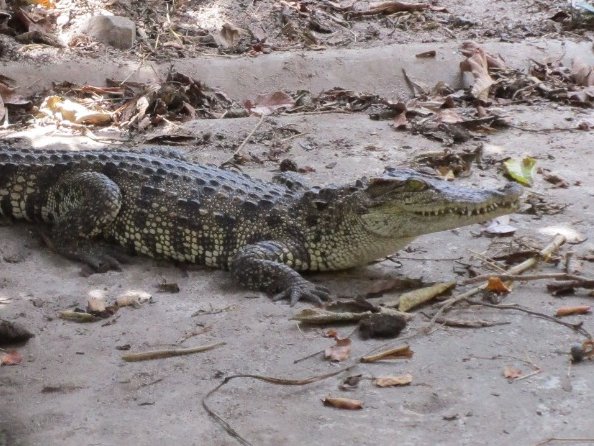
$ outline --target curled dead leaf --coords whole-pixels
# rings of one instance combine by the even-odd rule
[[[366,363],[376,362],[381,360],[402,359],[407,359],[412,357],[414,353],[408,345],[399,346],[385,350],[375,354],[363,356],[360,360],[361,362]]]
[[[17,365],[21,363],[23,358],[21,354],[15,350],[13,350],[5,353],[0,356],[0,365],[6,365],[8,366],[13,365]]]
[[[489,291],[500,294],[503,294],[511,292],[511,287],[510,287],[503,282],[499,277],[489,277],[487,287],[486,289]]]
[[[361,410],[363,407],[363,402],[359,400],[352,399],[346,398],[326,396],[322,401],[324,405],[340,409],[351,410]]]
[[[571,69],[574,80],[577,85],[584,86],[594,86],[594,71],[593,67],[586,64],[576,57],[572,62],[572,66]]]
[[[324,337],[338,339],[339,337],[338,333],[336,329],[329,329],[325,331],[322,336]]]
[[[471,89],[471,94],[476,98],[487,103],[490,87],[495,83],[489,74],[488,69],[488,65],[486,56],[484,52],[480,47],[474,51],[474,53],[464,61],[460,63],[460,68],[462,72],[470,72],[474,78],[474,83]]]
[[[415,55],[415,57],[420,58],[435,58],[436,56],[436,51],[434,50],[430,50],[428,51],[422,52]]]
[[[410,374],[403,374],[405,375],[391,376],[384,376],[374,379],[374,384],[379,387],[389,387],[402,386],[409,385],[412,381],[414,377]]]
[[[580,315],[587,314],[591,313],[591,306],[583,305],[576,306],[564,306],[557,309],[555,316],[558,317],[562,317],[572,315]]]
[[[348,337],[344,339],[335,339],[336,344],[325,349],[324,355],[327,360],[339,362],[345,360],[350,357],[351,349],[351,341]]]
[[[504,377],[510,380],[514,380],[519,378],[523,376],[523,372],[521,370],[511,366],[505,366],[503,372]]]
[[[473,55],[477,49],[481,49],[485,55],[488,69],[502,69],[506,68],[504,60],[498,55],[494,55],[486,51],[475,42],[471,41],[467,41],[462,44],[460,51],[463,55],[468,57]]]
[[[282,108],[292,108],[295,104],[294,99],[286,93],[281,91],[277,91],[272,93],[259,95],[253,100],[249,100],[245,101],[244,105],[252,114],[259,115],[268,115]]]
[[[228,47],[234,46],[239,40],[242,33],[246,31],[228,22],[222,25],[221,29],[220,34],[222,38]]]

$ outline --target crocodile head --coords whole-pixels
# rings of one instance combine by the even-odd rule
[[[362,213],[361,217],[366,230],[378,236],[402,239],[413,238],[419,235],[442,231],[481,222],[499,216],[512,213],[518,208],[522,188],[513,182],[499,189],[483,189],[463,187],[411,169],[388,169],[382,176],[369,179],[363,190],[368,204]]]

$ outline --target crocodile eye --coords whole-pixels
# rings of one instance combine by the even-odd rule
[[[418,180],[414,179],[411,179],[407,180],[406,185],[407,189],[414,191],[421,191],[427,189],[427,186],[425,182]]]

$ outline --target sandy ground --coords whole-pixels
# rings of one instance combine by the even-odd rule
[[[31,225],[0,225],[0,300],[10,300],[0,310],[3,319],[20,322],[36,336],[18,349],[25,357],[19,366],[0,367],[0,445],[233,445],[238,443],[206,414],[201,404],[204,396],[228,375],[257,374],[283,378],[301,378],[333,372],[340,368],[319,355],[294,363],[333,344],[320,330],[300,326],[288,319],[307,304],[291,307],[237,287],[226,272],[182,267],[137,257],[120,272],[82,277],[79,266],[48,251]],[[408,343],[414,351],[412,359],[357,365],[344,374],[305,386],[277,386],[249,379],[236,379],[210,398],[211,407],[252,445],[477,445],[536,445],[551,438],[572,439],[563,445],[594,444],[591,407],[594,384],[591,362],[570,366],[568,349],[584,339],[567,327],[523,313],[478,307],[459,307],[447,317],[507,323],[478,329],[437,327],[429,334],[418,334],[428,321],[419,311],[400,337],[389,344]],[[456,151],[486,145],[484,170],[475,168],[470,178],[458,180],[462,184],[490,187],[506,182],[498,168],[501,159],[529,155],[569,183],[568,188],[555,188],[539,175],[530,191],[549,203],[567,206],[555,215],[514,214],[510,223],[518,228],[514,238],[542,248],[559,229],[578,231],[586,241],[562,247],[561,255],[574,250],[576,257],[593,250],[594,189],[593,132],[576,130],[577,122],[594,120],[590,110],[543,102],[531,106],[516,105],[505,108],[516,126],[459,144]],[[313,184],[338,183],[381,172],[385,166],[408,164],[418,154],[444,149],[438,142],[390,128],[387,121],[372,121],[364,114],[330,114],[269,117],[244,150],[264,160],[279,146],[300,166],[312,168],[306,175]],[[460,263],[472,263],[478,272],[489,272],[476,253],[489,256],[512,240],[481,237],[479,226],[420,237],[401,253],[402,267],[388,261],[352,271],[309,276],[342,296],[363,293],[381,277],[423,277],[428,282],[459,279]],[[309,87],[326,88],[328,83],[350,79],[348,87],[397,97],[405,89],[398,71],[387,64],[396,48],[404,61],[413,60],[418,48],[390,47],[300,57],[298,68],[272,70],[275,89],[316,79]],[[259,120],[255,118],[190,121],[182,129],[199,137],[209,132],[211,144],[181,146],[193,161],[219,163],[226,160]],[[109,300],[131,289],[151,293],[153,301],[136,309],[124,308],[105,322],[79,324],[58,318],[59,311],[85,305],[90,291],[103,291]],[[503,303],[517,303],[551,316],[562,305],[590,304],[592,298],[583,293],[560,298],[549,295],[544,281],[518,282]],[[122,361],[123,346],[134,352],[163,348],[196,346],[221,341],[226,345],[197,355],[135,363]],[[93,147],[101,145],[91,139],[45,130],[19,134],[32,146]],[[356,390],[345,392],[338,387],[344,376],[361,374],[366,378],[407,373],[414,377],[410,387],[380,389],[365,378]],[[212,76],[249,70],[259,59],[233,59],[203,58]],[[442,58],[441,70],[410,65],[416,78],[431,84],[439,77],[455,75],[460,57]],[[81,79],[94,78],[106,68],[101,61],[80,61],[80,65],[67,65],[61,73]],[[322,406],[321,400],[328,395],[359,399],[365,404],[362,411],[344,411]],[[279,169],[276,160],[244,165],[245,172],[268,179]],[[5,72],[35,78],[39,64],[4,61]],[[221,79],[221,84],[235,86],[234,96],[247,97],[262,87],[245,76],[243,84]],[[508,55],[542,56],[543,44],[508,46]],[[353,359],[386,343],[382,341],[363,341],[353,334]],[[374,58],[378,60],[377,76],[349,76],[349,66],[365,67]],[[269,67],[287,66],[287,53],[270,54],[262,64]],[[518,367],[527,377],[510,383],[502,374],[506,366]],[[593,333],[592,315],[567,317]],[[160,282],[177,282],[180,293],[157,292]],[[558,40],[550,42],[552,56],[566,55]],[[560,266],[542,265],[538,272],[561,272]],[[588,60],[588,43],[574,47]],[[593,263],[584,263],[583,275],[593,276]],[[337,326],[340,335],[347,336],[353,328]],[[476,20],[493,20],[493,10]],[[279,140],[300,133],[284,145]],[[465,5],[465,15],[478,11]],[[504,30],[504,19],[495,28]],[[518,30],[514,21],[507,28]]]

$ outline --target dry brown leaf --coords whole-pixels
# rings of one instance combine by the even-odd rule
[[[466,121],[456,110],[449,108],[451,109],[442,109],[437,112],[436,117],[438,121],[445,123],[454,124]]]
[[[336,344],[325,349],[324,355],[327,360],[339,362],[345,360],[350,357],[351,349],[351,341],[348,337],[344,339],[335,339]]]
[[[407,129],[410,123],[409,122],[406,116],[406,112],[402,112],[398,114],[393,118],[393,126],[395,129],[402,130]]]
[[[561,188],[568,188],[571,184],[559,176],[551,172],[549,169],[539,168],[536,172],[542,175],[544,180],[552,184],[556,187]]]
[[[482,48],[476,48],[472,54],[464,61],[460,63],[460,68],[462,72],[470,72],[474,77],[474,83],[471,89],[471,94],[476,98],[485,102],[488,100],[489,91],[491,86],[495,83],[489,74],[488,67],[487,56]]]
[[[577,91],[568,92],[567,97],[573,104],[585,105],[590,106],[594,98],[594,86],[589,86]]]
[[[223,24],[221,29],[220,34],[226,44],[230,47],[235,45],[239,40],[242,33],[245,33],[245,31],[228,22]]]
[[[253,101],[249,100],[245,101],[244,105],[252,114],[259,115],[268,115],[282,108],[290,108],[294,106],[295,102],[291,96],[281,91],[277,91],[269,94],[258,95]]]
[[[407,359],[412,357],[414,353],[407,344],[401,346],[395,347],[375,354],[363,356],[360,360],[361,362],[366,363],[376,362],[381,360],[402,359]]]
[[[336,329],[329,329],[325,331],[322,336],[324,337],[338,339],[339,337],[338,333]]]
[[[389,376],[385,376],[379,377],[374,379],[374,384],[379,387],[387,387],[402,386],[409,385],[412,381],[414,377],[410,374],[403,374],[405,375]]]
[[[577,58],[572,61],[572,66],[571,68],[573,77],[576,84],[582,86],[594,86],[594,71],[593,67],[586,64]]]
[[[350,14],[353,16],[360,16],[380,14],[391,14],[399,12],[403,12],[420,11],[428,9],[439,11],[445,11],[445,8],[443,9],[436,8],[427,3],[408,3],[396,1],[387,1],[383,2],[369,3],[369,8],[365,11],[354,11]]]
[[[0,356],[0,365],[17,365],[21,363],[23,358],[22,359],[22,355],[18,352],[14,350],[5,353]]]
[[[415,55],[415,57],[420,58],[435,58],[436,56],[436,51],[434,50],[430,50],[428,51],[422,52]]]
[[[460,52],[464,55],[468,57],[474,54],[475,50],[480,49],[484,52],[487,61],[487,65],[489,69],[502,69],[506,68],[504,60],[498,55],[496,56],[486,51],[475,42],[471,41],[467,41],[462,44]]]
[[[514,367],[510,366],[505,366],[503,372],[504,377],[510,380],[513,380],[518,378],[522,376],[523,375],[522,371]]]
[[[0,75],[0,96],[4,104],[11,105],[15,105],[22,106],[30,104],[30,100],[26,99],[14,92],[18,89],[14,86],[15,84],[14,80],[6,76]]]
[[[487,286],[487,290],[495,293],[502,294],[511,292],[511,288],[507,285],[498,277],[489,277]]]
[[[322,401],[325,406],[329,406],[340,409],[351,410],[359,410],[363,408],[363,401],[346,398],[326,396]]]
[[[435,169],[439,176],[448,181],[451,181],[455,179],[455,174],[453,170],[448,166],[439,166]]]
[[[587,314],[591,313],[591,306],[583,305],[576,306],[564,306],[557,309],[555,316],[558,317],[562,317],[572,315],[580,315]]]

